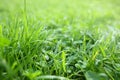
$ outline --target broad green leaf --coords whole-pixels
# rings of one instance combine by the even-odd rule
[[[91,71],[87,71],[85,74],[86,80],[106,80],[106,78],[104,78],[104,77],[99,75],[99,74],[96,73]]]
[[[69,79],[64,77],[51,75],[44,75],[46,76],[41,76],[37,77],[37,80],[69,80]]]
[[[0,46],[5,47],[3,46],[8,46],[10,42],[8,39],[3,37],[2,30],[2,26],[0,24]]]
[[[3,46],[7,46],[11,43],[10,42],[7,38],[1,37],[0,38],[0,46],[5,47]]]
[[[39,71],[34,72],[26,71],[22,74],[24,75],[28,77],[28,78],[32,80],[38,76],[40,76],[41,72]]]

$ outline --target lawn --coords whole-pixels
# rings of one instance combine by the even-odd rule
[[[120,20],[120,0],[1,0],[0,3],[0,80],[119,80],[120,78]]]

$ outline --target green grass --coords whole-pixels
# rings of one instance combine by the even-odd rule
[[[120,76],[120,14],[120,1],[118,0],[60,0],[25,0],[10,0],[4,0],[0,2],[0,80],[72,80],[70,79],[77,80],[119,80]]]

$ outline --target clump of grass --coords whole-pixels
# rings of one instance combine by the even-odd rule
[[[87,0],[83,2],[79,0],[74,1],[72,0],[63,0],[65,1],[57,0],[58,1],[52,0],[51,1],[45,0],[44,1],[36,0],[35,2],[32,0],[28,1],[24,0],[24,4],[21,3],[21,1],[12,0],[10,3],[14,5],[8,5],[9,12],[1,12],[0,15],[1,19],[0,20],[0,79],[7,80],[9,79],[14,80],[53,80],[68,80],[72,79],[81,80],[109,80],[107,79],[115,80],[119,79],[120,73],[120,59],[119,55],[120,51],[120,34],[119,21],[120,17],[118,7],[119,1],[108,0],[104,1],[99,1],[93,0],[91,1]],[[6,0],[0,4],[4,4],[8,1]],[[114,6],[116,9],[111,10]],[[20,4],[16,6],[15,4]],[[100,4],[105,3],[107,4]],[[26,7],[27,4],[27,9]]]

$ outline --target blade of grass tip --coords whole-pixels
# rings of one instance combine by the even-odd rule
[[[84,41],[83,45],[84,49],[84,53],[86,53],[86,36],[84,34]]]
[[[84,35],[83,39],[84,37],[83,42],[83,47],[84,55],[83,53],[84,59],[85,61],[86,59],[86,53],[85,55],[86,51],[86,36]]]
[[[99,53],[99,51],[95,51],[97,52],[93,55],[92,60],[94,61],[96,57]]]
[[[0,24],[0,37],[2,37],[2,26]]]
[[[66,55],[64,51],[63,51],[61,56],[62,60],[62,66],[65,73],[66,71],[66,64],[65,66],[66,60]]]
[[[115,80],[114,79],[110,73],[104,68],[104,69],[107,74],[111,79],[111,80]]]
[[[26,8],[27,10],[26,5],[26,0],[24,0],[24,10],[23,14],[24,18],[24,27],[25,39],[28,35],[28,26],[27,15]]]
[[[100,45],[99,47],[102,53],[103,57],[106,57],[106,54],[104,50]]]

